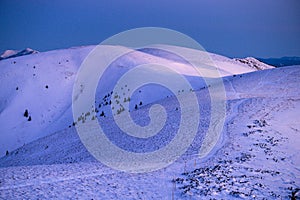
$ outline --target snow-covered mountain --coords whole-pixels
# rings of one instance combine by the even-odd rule
[[[236,59],[233,59],[237,61],[245,64],[252,68],[256,69],[257,70],[261,70],[274,68],[274,67],[264,63],[252,57],[249,57],[245,58],[234,58]]]
[[[77,197],[83,199],[239,199],[287,199],[300,188],[299,125],[300,93],[298,89],[300,73],[300,67],[274,68],[251,58],[244,60],[231,59],[215,54],[209,54],[219,71],[225,85],[227,106],[225,123],[221,138],[211,153],[203,159],[198,156],[209,121],[210,111],[210,100],[208,88],[203,81],[199,81],[199,75],[191,72],[189,63],[171,53],[155,49],[141,49],[125,55],[113,62],[107,72],[115,76],[106,76],[99,82],[104,86],[97,88],[96,98],[97,114],[100,123],[104,123],[109,131],[107,136],[120,147],[129,151],[154,151],[153,146],[162,147],[174,137],[180,118],[176,97],[162,89],[153,86],[141,88],[131,98],[131,117],[139,124],[149,124],[149,109],[155,102],[163,105],[170,115],[166,125],[169,129],[163,131],[164,139],[155,136],[147,143],[142,143],[138,140],[125,141],[129,137],[119,134],[120,130],[113,125],[113,118],[107,112],[111,99],[111,88],[123,73],[138,65],[154,62],[172,66],[191,82],[193,91],[201,103],[200,108],[201,120],[196,137],[186,153],[168,167],[152,172],[135,174],[119,172],[104,165],[91,156],[80,140],[73,123],[82,123],[83,118],[72,120],[72,91],[77,72],[81,64],[95,46],[84,47],[53,51],[3,60],[0,63],[0,79],[3,83],[0,87],[0,150],[3,155],[8,149],[8,154],[0,159],[0,197],[4,199],[65,198]],[[167,48],[179,48],[196,57],[204,53],[196,50],[168,46]],[[146,95],[155,89],[157,95]],[[103,110],[107,117],[100,116]],[[194,105],[190,105],[192,113]],[[133,108],[138,104],[138,109]],[[92,128],[87,124],[87,128]]]
[[[0,78],[2,83],[10,83],[0,85],[0,125],[1,129],[0,142],[0,154],[4,155],[6,151],[10,151],[36,139],[66,128],[73,124],[71,108],[71,98],[73,86],[77,71],[85,58],[95,46],[87,46],[62,50],[58,50],[2,60],[0,63]],[[102,82],[107,86],[112,85],[123,72],[139,64],[155,62],[170,65],[182,73],[190,76],[189,78],[193,85],[198,89],[205,86],[205,83],[199,83],[199,78],[193,79],[194,74],[188,74],[190,66],[181,59],[174,60],[174,55],[156,50],[142,49],[124,56],[111,65],[111,71],[115,76],[110,76],[107,80]],[[251,72],[257,70],[247,63],[242,63],[238,61],[214,54],[210,54],[213,61],[219,69],[221,76]],[[148,97],[144,97],[142,92],[139,96],[139,100],[147,104],[168,96],[168,94],[163,92],[157,92],[157,96]],[[204,52],[188,49],[184,49],[192,55],[198,56]],[[98,94],[99,99],[104,97],[111,91],[102,89]],[[98,104],[106,104],[110,101],[105,99],[98,102]],[[27,110],[28,116],[24,115]]]

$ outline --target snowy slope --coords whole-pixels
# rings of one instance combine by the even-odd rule
[[[287,69],[281,70],[269,70],[238,76],[226,78],[226,88],[228,96],[228,119],[220,148],[211,158],[204,161],[201,167],[195,168],[183,174],[177,178],[176,182],[181,189],[179,195],[183,195],[186,198],[192,197],[201,199],[207,196],[218,199],[224,198],[229,199],[290,199],[294,192],[299,199],[300,194],[295,192],[300,189],[300,158],[299,154],[300,150],[299,145],[300,141],[299,134],[300,126],[299,119],[300,93],[298,89],[300,71],[295,67],[287,67]]]
[[[66,111],[71,107],[70,98],[74,81],[79,64],[91,50],[90,46],[82,49],[71,49],[67,51],[61,50],[43,53],[3,60],[0,63],[0,78],[1,82],[0,91],[0,125],[1,129],[0,140],[0,151],[2,155],[7,150],[11,150],[35,139],[49,134],[66,127],[72,123],[71,113]],[[27,109],[29,116],[24,116]]]
[[[222,135],[222,139],[211,154],[206,159],[200,159],[197,155],[203,137],[201,133],[205,130],[205,126],[200,126],[196,139],[186,153],[174,163],[166,168],[150,173],[133,174],[120,172],[109,168],[98,162],[86,151],[79,139],[74,127],[52,134],[28,144],[12,152],[7,156],[0,159],[0,197],[5,199],[48,198],[67,198],[74,197],[88,199],[201,199],[287,199],[300,188],[300,159],[299,155],[300,131],[299,117],[300,101],[300,93],[298,89],[300,73],[299,67],[286,67],[225,77],[224,81],[228,101],[226,123]],[[203,113],[209,114],[209,99],[205,96],[207,88],[195,91],[198,97],[202,97]],[[132,113],[133,118],[147,115],[147,105]],[[161,100],[161,104],[168,108],[173,106],[175,98],[171,97]],[[114,138],[124,149],[133,147],[121,139]],[[171,122],[178,120],[177,110],[173,110]],[[105,121],[109,124],[110,117],[106,117]],[[164,134],[171,134],[172,130]],[[163,142],[162,139],[154,142]],[[143,122],[147,119],[139,119]],[[115,127],[110,127],[113,131]]]
[[[73,124],[71,108],[71,98],[73,86],[77,71],[85,58],[95,46],[88,46],[47,52],[1,60],[0,65],[0,77],[1,83],[9,83],[0,85],[0,155],[4,155],[6,151],[10,151],[36,139],[67,128]],[[102,106],[102,110],[107,114],[107,107],[103,106],[109,103],[109,98],[102,99],[110,92],[114,84],[122,74],[137,65],[154,62],[172,66],[176,70],[186,76],[190,81],[195,90],[205,86],[205,82],[199,82],[198,74],[191,73],[190,68],[185,60],[171,53],[165,51],[141,49],[133,52],[118,59],[111,65],[109,73],[114,74],[114,76],[104,77],[97,92],[97,100],[96,104]],[[256,70],[243,63],[218,55],[210,54],[213,61],[219,69],[222,76],[250,72]],[[157,90],[156,95],[149,96],[145,95],[154,88],[146,86],[141,93],[137,93],[132,99],[131,109],[142,101],[143,105],[156,101],[171,95],[163,89],[155,88]],[[170,49],[181,49],[197,59],[206,53],[205,52],[179,47],[166,46]],[[28,110],[28,116],[24,113]]]

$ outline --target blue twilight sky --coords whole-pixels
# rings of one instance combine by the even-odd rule
[[[84,45],[97,44],[108,37],[125,30],[138,27],[155,26],[173,29],[186,34],[198,41],[206,50],[232,57],[242,57],[246,56],[265,57],[300,56],[300,0],[185,0],[125,0],[100,0],[96,1],[88,0],[81,1],[73,0],[0,0],[0,51],[7,49],[22,49],[28,47],[41,51]]]

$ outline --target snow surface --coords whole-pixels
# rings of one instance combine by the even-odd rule
[[[136,65],[155,60],[160,63],[169,64],[180,70],[193,84],[195,93],[200,101],[201,122],[195,139],[189,149],[178,160],[167,167],[153,172],[133,174],[114,170],[100,163],[89,154],[81,142],[72,123],[71,102],[72,88],[78,68],[85,57],[94,48],[90,46],[49,52],[4,60],[0,62],[0,78],[4,84],[0,86],[1,103],[0,101],[1,153],[9,149],[9,154],[0,159],[0,199],[43,199],[47,198],[112,199],[251,199],[286,199],[300,187],[300,168],[299,143],[300,125],[299,121],[300,97],[299,83],[300,67],[289,67],[257,71],[246,63],[242,63],[219,55],[211,54],[213,60],[221,71],[227,95],[227,115],[221,138],[214,150],[205,159],[200,159],[198,155],[209,122],[210,108],[210,100],[207,87],[203,87],[203,82],[197,82],[189,72],[187,64],[181,59],[165,52],[146,49],[133,52],[114,62],[111,67],[111,72],[115,73],[116,78],[125,71]],[[132,109],[131,116],[139,124],[146,124],[150,121],[147,115],[151,105],[158,102],[165,107],[170,115],[166,125],[168,129],[164,130],[161,136],[142,144],[137,140],[126,141],[124,137],[120,137],[119,131],[113,124],[112,116],[100,117],[100,111],[108,109],[110,88],[106,90],[98,89],[98,99],[95,105],[101,105],[97,114],[99,122],[107,124],[108,137],[119,146],[126,150],[143,152],[152,151],[165,145],[174,135],[178,126],[177,122],[180,118],[176,96],[168,94],[162,89],[157,88],[159,95],[154,97],[146,94],[154,88],[150,86],[149,88],[143,88],[133,96],[132,105],[143,101],[143,105],[136,110]],[[115,81],[112,77],[103,80],[104,88]],[[25,109],[28,109],[31,120],[23,116]],[[194,50],[185,49],[191,53],[198,53]],[[83,117],[76,123],[82,123]]]

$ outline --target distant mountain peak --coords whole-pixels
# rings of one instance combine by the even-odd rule
[[[257,70],[261,70],[274,68],[274,66],[269,65],[256,59],[256,58],[251,57],[248,57],[244,58],[234,58],[234,60],[249,66],[249,67],[254,69]]]
[[[28,55],[32,54],[39,53],[39,52],[30,48],[27,48],[23,50],[7,50],[2,53],[0,57],[0,60],[12,58],[21,56]]]

